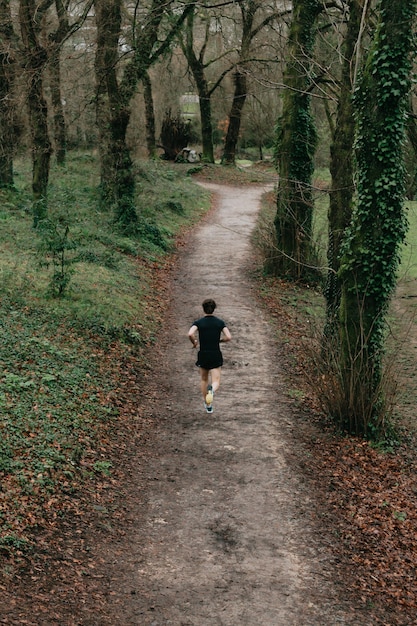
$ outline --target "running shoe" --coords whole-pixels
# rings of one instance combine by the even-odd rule
[[[207,389],[207,392],[205,400],[207,405],[210,406],[212,405],[214,396],[214,392],[212,386],[213,385],[209,385]]]
[[[212,405],[208,405],[205,401],[204,406],[204,407],[207,413],[213,413],[213,407]]]

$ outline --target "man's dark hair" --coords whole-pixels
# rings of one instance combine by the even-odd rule
[[[202,305],[203,309],[206,314],[212,314],[216,308],[216,304],[214,300],[212,299],[207,299],[203,301]]]

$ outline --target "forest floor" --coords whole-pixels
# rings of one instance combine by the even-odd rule
[[[235,187],[203,183],[213,194],[213,209],[187,238],[165,285],[167,304],[164,326],[144,369],[132,359],[121,367],[118,430],[108,434],[113,441],[113,471],[98,493],[84,493],[80,499],[80,515],[62,521],[60,537],[45,537],[44,547],[23,573],[1,582],[0,624],[120,626],[335,626],[339,624],[362,626],[416,624],[416,519],[415,462],[406,451],[393,455],[382,454],[361,441],[338,438],[322,427],[314,401],[302,403],[288,391],[289,377],[301,378],[304,372],[290,360],[278,338],[274,325],[291,327],[296,341],[301,330],[266,298],[262,303],[252,278],[253,262],[250,240],[264,186]],[[213,296],[218,304],[217,315],[226,321],[234,340],[223,348],[225,361],[221,388],[215,399],[213,416],[204,411],[199,391],[195,354],[186,336],[190,324],[201,315],[201,301]]]

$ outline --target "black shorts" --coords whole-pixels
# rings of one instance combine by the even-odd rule
[[[197,360],[196,365],[204,369],[209,370],[217,368],[223,366],[223,357],[221,351],[199,351]]]

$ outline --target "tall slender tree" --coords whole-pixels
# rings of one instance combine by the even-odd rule
[[[251,43],[258,29],[254,30],[254,21],[256,13],[262,5],[256,0],[238,0],[238,4],[241,12],[242,26],[242,30],[241,43],[239,53],[239,61],[236,66],[233,75],[234,91],[231,109],[229,115],[229,122],[225,139],[222,161],[222,165],[234,165],[236,160],[236,148],[239,136],[243,109],[246,101],[248,88],[248,80],[247,69],[244,65],[248,62],[251,47]]]
[[[353,111],[352,98],[354,87],[355,63],[359,42],[360,25],[364,23],[364,10],[369,3],[364,0],[349,0],[348,5],[349,12],[342,50],[342,57],[343,61],[341,74],[336,123],[332,143],[330,147],[330,161],[331,183],[328,230],[329,237],[328,254],[328,272],[325,290],[326,304],[326,322],[324,334],[326,343],[337,339],[338,318],[341,294],[341,287],[339,275],[341,244],[345,231],[351,220],[354,194],[354,174],[353,149],[355,126]]]
[[[12,187],[14,183],[13,166],[13,158],[16,146],[16,121],[17,114],[14,102],[14,89],[17,72],[17,39],[13,27],[10,4],[10,0],[0,0],[0,187]]]
[[[146,124],[146,141],[149,158],[154,159],[157,153],[155,123],[155,116],[154,103],[152,89],[152,83],[148,72],[144,72],[142,79],[141,78],[144,91],[145,114]]]
[[[20,0],[19,7],[19,21],[22,43],[21,60],[28,82],[27,100],[32,141],[32,159],[33,163],[32,174],[33,209],[34,227],[47,216],[47,195],[52,147],[48,126],[48,110],[47,103],[44,93],[44,71],[51,57],[55,55],[64,40],[82,24],[91,5],[89,0],[81,5],[84,10],[78,12],[74,21],[70,24],[68,17],[69,7],[58,0],[47,0],[40,2],[33,0]],[[53,6],[57,9],[56,18],[50,21],[56,25],[56,29],[51,31],[45,42],[44,31],[46,20]]]
[[[32,150],[33,170],[32,175],[33,213],[34,227],[47,216],[47,193],[52,147],[48,130],[47,105],[44,95],[43,72],[48,60],[48,54],[40,39],[40,29],[45,13],[51,6],[52,0],[41,8],[37,6],[35,0],[21,0],[19,7],[19,19],[25,58],[25,68],[28,79],[27,99],[29,111],[30,126],[32,135]]]
[[[56,160],[59,165],[64,165],[66,159],[67,141],[66,124],[63,105],[62,103],[61,86],[60,57],[60,51],[58,47],[51,54],[49,62],[49,80],[53,113],[53,126],[55,145]]]
[[[58,26],[53,32],[49,33],[49,41],[51,45],[49,47],[49,84],[50,88],[53,114],[53,127],[55,144],[55,148],[57,163],[61,165],[65,163],[66,156],[67,136],[64,109],[62,102],[61,85],[61,67],[60,60],[62,44],[66,39],[83,25],[86,19],[94,0],[86,0],[84,6],[80,5],[78,10],[82,9],[76,20],[70,23],[70,13],[69,9],[62,0],[54,0],[55,9]]]
[[[185,25],[184,32],[180,37],[180,41],[182,48],[195,82],[199,98],[199,102],[202,142],[202,161],[209,163],[214,163],[213,127],[212,123],[211,102],[211,97],[213,93],[213,87],[210,89],[205,73],[206,68],[214,61],[205,62],[204,58],[206,52],[210,34],[210,19],[206,19],[206,24],[203,41],[198,54],[195,49],[194,34],[195,8],[189,15]],[[217,80],[216,87],[220,84]]]
[[[312,191],[311,187],[316,143],[316,129],[311,112],[312,64],[312,56],[315,39],[316,24],[321,8],[321,0],[294,0],[292,18],[287,47],[287,59],[284,80],[283,111],[277,125],[276,158],[278,166],[279,178],[275,224],[277,247],[274,269],[278,274],[295,279],[311,278],[314,261],[311,244],[313,207]]]
[[[241,30],[240,45],[238,51],[238,59],[234,67],[233,76],[234,91],[227,130],[222,158],[222,165],[234,165],[236,161],[236,150],[240,132],[243,111],[248,94],[248,81],[251,71],[251,66],[256,60],[256,54],[254,50],[254,43],[259,37],[262,30],[273,22],[280,16],[284,15],[289,11],[284,8],[277,9],[275,4],[271,6],[259,0],[237,0],[241,15]]]
[[[343,425],[351,431],[368,436],[376,436],[383,430],[384,398],[381,381],[387,310],[396,282],[400,246],[406,233],[406,218],[403,205],[405,189],[404,158],[403,151],[410,80],[416,0],[379,0],[379,19],[372,45],[360,76],[354,99],[356,125],[357,201],[345,243],[339,273],[342,289],[340,312],[340,327],[341,343],[340,366],[346,398]],[[364,397],[367,410],[364,415]]]
[[[129,101],[124,98],[120,86],[118,76],[119,62],[119,40],[121,35],[122,15],[122,0],[101,0],[95,3],[95,8],[97,32],[97,45],[95,67],[97,81],[96,96],[96,104],[97,120],[100,136],[101,174],[101,202],[103,206],[114,208],[116,221],[125,226],[134,223],[137,219],[136,210],[134,204],[134,189],[135,185],[131,158],[126,142],[126,131],[130,115],[128,107]]]

